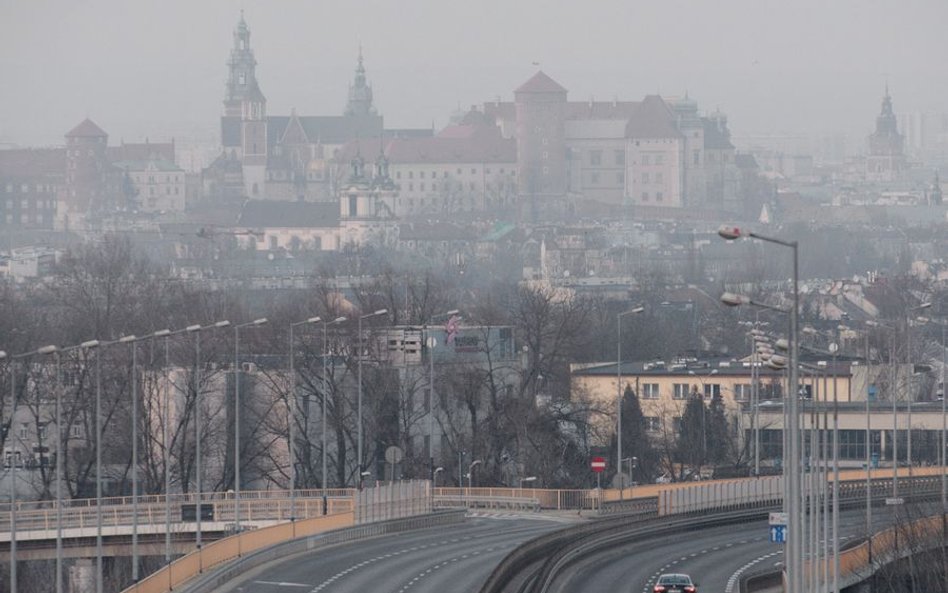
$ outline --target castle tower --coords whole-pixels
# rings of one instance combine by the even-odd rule
[[[66,198],[60,212],[56,213],[61,225],[65,227],[74,226],[80,222],[89,211],[102,208],[105,204],[107,189],[106,153],[108,134],[97,125],[87,118],[65,135],[66,145]]]
[[[250,32],[242,13],[234,34],[234,43],[227,66],[229,71],[224,104],[224,117],[240,118],[240,157],[242,164],[246,196],[257,197],[264,193],[267,156],[267,134],[266,99],[259,87],[255,74],[256,61],[250,45]]]
[[[373,105],[373,92],[371,86],[367,85],[361,45],[359,51],[356,71],[353,83],[349,86],[348,99],[344,114],[350,116],[375,115],[376,111]]]
[[[524,203],[535,215],[554,199],[565,197],[567,190],[567,176],[565,134],[565,125],[567,90],[544,73],[540,71],[514,91],[515,101],[518,175],[518,191]]]
[[[905,168],[905,157],[903,151],[904,137],[899,133],[896,115],[894,114],[892,102],[889,92],[888,85],[886,85],[881,111],[876,120],[876,128],[869,138],[869,155],[866,162],[868,179],[876,181],[891,181],[897,178]]]

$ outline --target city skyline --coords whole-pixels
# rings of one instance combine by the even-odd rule
[[[26,4],[4,3],[0,40],[0,74],[7,81],[6,108],[0,118],[0,142],[24,146],[62,144],[62,134],[87,115],[105,127],[113,138],[135,139],[215,135],[232,33],[242,8],[251,29],[261,85],[272,113],[339,114],[343,111],[360,44],[379,110],[390,127],[443,127],[452,111],[495,99],[510,100],[514,88],[540,67],[568,89],[573,100],[638,99],[651,92],[673,97],[688,92],[708,111],[718,108],[728,113],[735,136],[764,134],[849,135],[862,139],[869,131],[888,80],[897,112],[938,110],[946,85],[935,73],[933,56],[943,54],[948,43],[936,34],[943,8],[936,2],[920,2],[889,15],[880,3],[843,2],[824,7],[808,1],[789,6],[733,0],[709,9],[696,3],[635,7],[605,1],[583,9],[599,17],[589,27],[575,28],[575,10],[529,2],[512,7],[490,2],[475,10],[419,1],[407,10],[369,3],[325,9],[303,2],[285,2],[279,12],[262,2],[218,0],[194,6],[176,3],[131,8],[110,0],[73,5],[52,0]],[[817,9],[825,23],[855,23],[831,39],[826,29],[808,27]],[[891,33],[910,21],[918,34],[896,41]],[[521,32],[528,23],[538,23],[536,35]],[[671,44],[665,23],[678,33]],[[826,109],[827,99],[846,108]]]

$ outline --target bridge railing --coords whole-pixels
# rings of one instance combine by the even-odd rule
[[[467,488],[443,487],[434,489],[434,497],[436,506],[440,502],[449,502],[453,504],[467,505],[467,501],[481,501],[493,498],[498,499],[508,499],[519,498],[536,502],[542,510],[571,510],[598,509],[600,502],[600,496],[596,490],[576,489],[503,488]]]
[[[240,520],[247,523],[290,521],[294,513],[294,503],[286,491],[249,491],[240,495]],[[299,490],[295,502],[295,518],[303,519],[354,511],[353,489]],[[198,498],[196,494],[175,494],[168,496],[145,495],[139,500],[137,518],[140,525],[163,525],[167,521],[170,504],[170,522],[175,525],[190,524],[195,520],[182,520],[182,506],[195,504]],[[21,538],[28,532],[50,532],[57,527],[57,511],[54,501],[39,501],[34,503],[17,504],[16,525]],[[80,529],[96,527],[98,511],[93,499],[72,499],[63,505],[61,525],[63,529]],[[104,527],[129,526],[135,521],[136,513],[130,497],[103,498],[102,523]],[[232,492],[212,492],[201,495],[201,505],[213,508],[213,522],[235,523],[236,519],[236,501]],[[10,506],[8,502],[0,513],[0,541],[9,540]]]

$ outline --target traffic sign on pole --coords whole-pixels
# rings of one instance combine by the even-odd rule
[[[769,527],[770,535],[770,543],[779,543],[781,544],[786,543],[786,531],[787,533],[786,525],[772,525]]]
[[[590,461],[590,467],[592,471],[596,473],[600,473],[604,471],[606,467],[606,462],[605,458],[601,457],[593,457]]]

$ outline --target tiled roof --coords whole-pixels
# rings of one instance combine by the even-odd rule
[[[253,228],[324,228],[337,227],[339,222],[339,205],[335,202],[319,202],[321,203],[257,200],[248,200],[243,206],[239,217],[238,226]]]
[[[132,143],[128,144],[124,143],[118,146],[108,147],[106,153],[109,160],[114,161],[145,161],[155,159],[162,159],[173,162],[175,149],[174,143],[154,143],[147,142],[143,143]]]
[[[0,178],[11,179],[22,179],[44,177],[64,176],[66,168],[65,149],[57,148],[53,149],[22,149],[0,150]]]
[[[587,102],[568,102],[566,112],[566,118],[573,120],[596,119],[606,120],[623,119],[627,120],[634,114],[641,104],[640,102],[628,101],[621,102],[617,101],[589,101]]]
[[[512,164],[516,162],[516,142],[512,139],[506,139],[501,136],[499,128],[492,126],[450,126],[434,137],[396,138],[387,139],[384,144],[384,152],[390,163],[394,164],[405,163],[508,163]],[[350,161],[358,149],[366,160],[372,160],[377,153],[378,137],[349,142],[340,152],[337,158],[342,162]]]
[[[87,118],[66,134],[65,137],[106,137],[109,135],[90,119]]]
[[[147,160],[125,160],[112,162],[113,166],[117,167],[125,171],[143,171],[148,170],[150,166],[154,166],[155,170],[163,172],[184,172],[181,168],[173,162],[163,159],[151,159]]]
[[[515,94],[524,93],[566,93],[567,90],[543,72],[539,71],[515,90]]]
[[[447,222],[416,222],[399,225],[399,241],[472,241],[477,237],[471,228]]]
[[[647,95],[630,118],[626,128],[626,136],[630,138],[683,138],[682,134],[676,127],[674,114],[662,98],[657,95]]]

